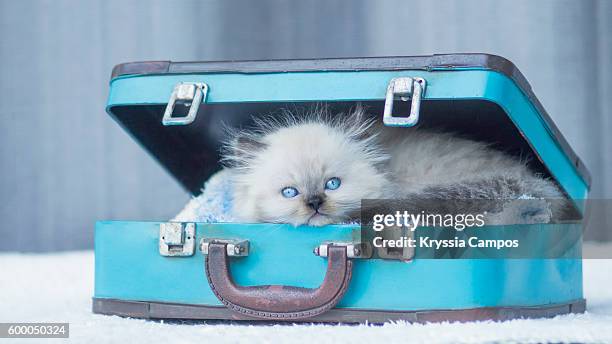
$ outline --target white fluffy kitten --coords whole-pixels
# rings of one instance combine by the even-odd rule
[[[403,198],[408,199],[433,198],[442,200],[453,199],[516,199],[526,194],[539,198],[563,198],[553,182],[537,176],[523,163],[482,143],[464,139],[448,133],[438,133],[411,128],[387,128],[364,117],[363,109],[359,108],[347,116],[328,117],[322,109],[300,119],[287,114],[281,119],[268,118],[257,122],[255,130],[236,132],[223,149],[223,160],[231,170],[234,184],[234,216],[243,222],[263,222],[303,224],[318,226],[359,218],[361,199]]]
[[[363,198],[385,198],[390,183],[382,165],[387,163],[388,155],[381,150],[375,141],[377,137],[366,133],[372,122],[362,120],[361,113],[344,119],[331,120],[319,113],[300,120],[287,114],[281,119],[269,119],[258,121],[257,130],[237,133],[226,147],[223,161],[229,164],[233,172],[234,192],[234,216],[244,222],[265,222],[318,225],[341,222],[359,216],[360,203]]]

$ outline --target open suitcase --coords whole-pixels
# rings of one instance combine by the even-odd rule
[[[136,222],[128,221],[99,221],[95,230],[95,292],[92,309],[96,313],[155,319],[207,319],[353,322],[475,320],[551,316],[585,311],[582,289],[582,265],[580,257],[553,259],[412,259],[407,263],[404,255],[370,258],[353,254],[360,243],[360,225],[332,225],[314,228],[277,224]],[[107,112],[193,195],[198,194],[207,178],[220,169],[218,148],[223,137],[220,122],[233,126],[247,126],[253,115],[270,113],[282,107],[323,103],[340,112],[360,101],[388,125],[442,127],[503,147],[504,151],[531,157],[532,168],[554,179],[580,212],[591,182],[584,165],[570,148],[516,67],[505,58],[483,54],[457,54],[411,57],[211,62],[140,62],[117,65],[113,70]]]

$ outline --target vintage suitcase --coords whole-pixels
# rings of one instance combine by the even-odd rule
[[[139,221],[99,221],[95,229],[95,281],[93,312],[143,318],[318,321],[333,322],[382,322],[388,320],[422,321],[504,319],[523,317],[544,317],[585,311],[579,241],[575,242],[572,255],[560,258],[482,259],[412,259],[402,254],[369,257],[354,250],[362,245],[359,225],[335,225],[313,228],[274,224],[210,223],[182,223]],[[253,115],[266,114],[293,104],[327,103],[335,110],[347,109],[358,101],[364,103],[388,125],[410,127],[416,123],[428,127],[443,127],[502,147],[506,151],[531,157],[531,167],[555,180],[580,213],[591,183],[584,165],[568,145],[516,67],[505,58],[481,53],[408,57],[210,62],[140,62],[117,65],[113,70],[107,112],[193,195],[197,195],[207,178],[220,169],[218,149],[224,134],[219,123],[246,125]],[[553,225],[565,230],[580,224],[570,223]],[[558,239],[544,237],[544,246]],[[522,225],[543,228],[550,225]]]

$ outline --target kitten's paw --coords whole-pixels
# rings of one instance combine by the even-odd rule
[[[488,213],[485,218],[486,224],[499,225],[526,224],[549,223],[552,217],[552,212],[550,204],[546,199],[517,199],[515,200],[511,200],[504,203],[503,208],[500,212]]]

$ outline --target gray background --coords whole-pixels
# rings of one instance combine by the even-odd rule
[[[612,198],[612,147],[610,110],[612,106],[612,0],[409,1],[127,1],[123,0],[73,1],[0,1],[0,250],[45,251],[92,248],[94,222],[99,219],[166,219],[174,215],[188,200],[188,195],[104,113],[110,71],[116,63],[138,60],[196,60],[410,55],[461,52],[484,52],[502,55],[513,61],[526,76],[542,102],[571,144],[590,168],[594,178],[592,195],[597,198]],[[609,219],[588,232],[590,239],[611,239]]]

